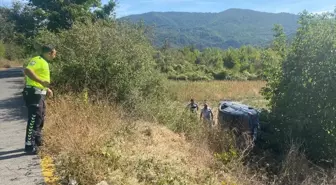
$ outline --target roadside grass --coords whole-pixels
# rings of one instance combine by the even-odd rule
[[[141,121],[134,121],[130,119],[118,107],[104,104],[88,105],[80,101],[70,97],[62,97],[62,99],[52,100],[48,100],[48,108],[47,123],[44,131],[45,139],[45,145],[41,151],[41,155],[49,155],[55,158],[58,175],[63,180],[62,184],[68,183],[71,179],[75,179],[79,184],[96,184],[104,180],[111,184],[128,184],[132,185],[141,184],[222,184],[211,168],[214,162],[214,158],[210,151],[205,148],[198,146],[186,141],[183,135],[175,133],[163,125]]]
[[[6,69],[14,67],[21,67],[23,66],[23,62],[21,61],[12,61],[5,59],[0,59],[0,69]]]

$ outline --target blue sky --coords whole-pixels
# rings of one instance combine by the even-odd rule
[[[240,8],[249,9],[268,12],[273,12],[277,13],[280,12],[299,13],[305,9],[311,12],[319,12],[330,11],[334,10],[336,4],[336,0],[118,0],[117,15],[119,17],[124,16],[132,14],[136,14],[148,12],[153,11],[173,11],[196,12],[218,12],[223,11],[230,8]],[[0,5],[8,5],[13,0],[0,0]],[[107,2],[107,0],[103,0],[103,2]]]
[[[270,12],[274,12],[276,13],[281,12],[298,13],[306,9],[311,12],[316,12],[329,11],[333,10],[336,5],[336,0],[118,0],[119,3],[117,11],[118,16],[125,16],[125,15],[142,13],[152,11],[175,11],[198,12],[218,12],[223,11],[230,8],[238,8],[251,9],[261,11]]]

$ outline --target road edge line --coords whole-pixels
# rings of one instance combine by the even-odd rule
[[[42,172],[42,175],[46,184],[47,185],[60,185],[60,183],[58,183],[59,178],[55,175],[55,166],[51,157],[52,156],[47,155],[43,155],[42,157],[41,155],[41,162],[40,164]]]

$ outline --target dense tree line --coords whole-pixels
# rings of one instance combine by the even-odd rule
[[[281,57],[275,49],[269,48],[258,48],[250,46],[244,46],[237,49],[231,48],[224,50],[217,48],[208,48],[201,51],[193,47],[185,47],[180,49],[170,48],[163,48],[157,51],[154,57],[157,62],[157,68],[163,73],[167,74],[169,79],[180,80],[247,80],[266,79],[269,69],[275,65],[279,65],[280,59]]]
[[[0,15],[1,25],[5,25],[0,29],[0,40],[3,42],[0,54],[11,60],[22,58],[36,50],[36,41],[33,39],[38,35],[41,30],[47,30],[53,33],[58,33],[64,30],[70,29],[75,22],[95,22],[99,20],[110,21],[115,21],[114,16],[115,1],[111,1],[103,7],[98,0],[94,1],[31,1],[27,4],[14,3],[12,8],[1,8]],[[272,66],[277,63],[278,57],[276,50],[283,51],[275,44],[274,48],[259,48],[251,46],[243,46],[240,48],[230,48],[226,50],[218,48],[207,48],[199,51],[195,46],[190,46],[182,48],[171,48],[168,40],[161,48],[157,48],[154,57],[156,64],[156,68],[163,73],[170,79],[179,80],[244,80],[265,79],[266,76],[264,68]],[[275,37],[285,36],[284,30],[278,25],[280,33]],[[94,12],[89,10],[96,7]]]
[[[29,0],[28,3],[23,3],[19,1],[15,1],[10,8],[4,7],[0,7],[0,41],[2,45],[0,48],[0,57],[5,57],[11,60],[14,60],[26,57],[36,50],[36,43],[34,43],[34,39],[41,30],[47,30],[55,33],[72,28],[72,25],[76,22],[84,22],[88,20],[94,22],[100,20],[112,20],[116,3],[112,0],[103,6],[100,0],[68,1],[35,0]]]
[[[287,40],[283,27],[280,25],[275,25],[273,29],[274,33],[274,40],[269,47],[260,48],[249,45],[238,48],[230,48],[226,50],[218,48],[208,48],[201,51],[194,46],[190,46],[178,49],[170,47],[170,45],[168,41],[158,50],[154,58],[156,59],[158,69],[167,75],[169,79],[182,80],[252,80],[261,79],[268,80],[266,79],[274,75],[274,70],[278,68],[286,54]]]

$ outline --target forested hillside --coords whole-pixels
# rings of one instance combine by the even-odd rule
[[[167,40],[172,47],[181,47],[189,45],[194,45],[197,49],[202,49],[210,47],[217,47],[225,49],[229,47],[233,47],[237,48],[243,45],[265,46],[269,44],[273,38],[273,34],[272,29],[275,23],[282,25],[287,36],[292,37],[298,27],[297,23],[299,16],[287,13],[270,13],[241,9],[229,9],[219,13],[197,13],[175,12],[167,12],[161,13],[157,12],[153,12],[137,15],[133,15],[120,18],[120,20],[125,20],[133,22],[143,21],[146,25],[153,26],[153,33],[154,44],[157,46],[162,46]]]

